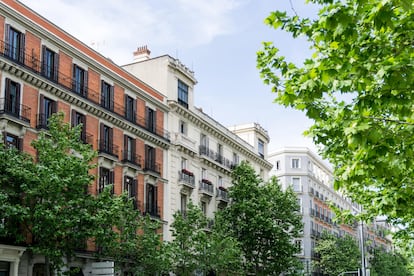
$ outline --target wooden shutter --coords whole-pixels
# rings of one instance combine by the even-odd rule
[[[110,100],[109,104],[110,102],[110,110],[112,110],[113,112],[114,108],[114,86],[111,85],[110,88],[110,95],[109,95],[110,97],[109,102]]]
[[[138,185],[138,181],[135,179],[133,179],[131,186],[131,194],[136,201],[137,195]]]
[[[156,186],[154,186],[154,213],[157,215],[159,215],[158,210],[158,187]]]
[[[19,61],[22,63],[24,63],[25,57],[25,34],[21,33],[20,34],[20,42],[19,57]]]
[[[40,94],[40,99],[39,108],[39,112],[40,114],[44,114],[45,113],[44,108],[44,95],[42,94]]]
[[[77,114],[76,110],[72,109],[71,114],[71,123],[72,127],[75,127],[77,125],[76,118],[76,114]]]
[[[101,193],[102,192],[104,188],[103,173],[103,169],[101,166],[99,169],[98,189],[98,193]]]
[[[58,82],[59,70],[59,55],[58,53],[54,53],[54,61],[53,76],[53,80],[57,82]]]
[[[114,189],[115,185],[114,181],[115,177],[115,173],[112,169],[110,172],[109,170],[109,184],[112,185],[111,192],[111,194],[114,194]]]
[[[105,106],[105,101],[106,101],[104,93],[104,84],[105,84],[103,80],[101,80],[101,105],[104,106]]]
[[[9,41],[10,43],[9,38],[10,28],[10,24],[5,24],[5,37],[4,39],[5,41],[8,45],[6,45],[6,48],[9,46]]]
[[[47,49],[45,45],[42,45],[42,57],[41,68],[41,72],[44,76],[45,75],[47,71],[46,56],[47,58],[46,53],[46,49]]]

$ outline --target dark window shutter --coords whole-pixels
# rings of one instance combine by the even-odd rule
[[[42,45],[42,61],[41,65],[42,64],[41,72],[44,76],[45,75],[47,71],[46,56],[46,49],[47,49],[45,45]]]
[[[109,137],[108,144],[109,144],[112,149],[113,147],[113,129],[111,128],[109,128]]]
[[[75,127],[77,125],[76,118],[77,117],[76,114],[77,114],[76,110],[72,109],[71,114],[71,123],[72,127]]]
[[[25,57],[25,34],[21,33],[20,34],[20,39],[19,60],[22,63],[24,63]]]
[[[124,97],[124,106],[125,114],[123,114],[127,117],[129,115],[128,112],[129,112],[128,107],[128,95],[125,94]]]
[[[158,133],[157,128],[157,112],[155,109],[153,112],[153,117],[152,122],[153,124],[152,129],[154,133]]]
[[[44,96],[42,93],[40,96],[39,111],[40,114],[44,114],[45,113],[44,106]]]
[[[111,194],[114,194],[114,190],[115,182],[114,184],[115,175],[114,171],[110,171],[109,174],[109,184],[113,185],[112,186],[111,190]]]
[[[158,213],[158,187],[156,186],[154,186],[154,210],[157,215]]]
[[[105,99],[104,88],[104,84],[105,84],[103,80],[101,80],[101,105],[104,106],[107,99]]]
[[[9,43],[10,26],[10,25],[11,24],[6,24],[5,27],[5,42],[8,43]],[[8,46],[10,45],[6,45],[6,47]]]
[[[76,88],[76,66],[77,68],[76,64],[73,64],[72,73],[72,90],[75,90]],[[79,91],[74,91],[77,92]]]
[[[18,138],[17,143],[17,148],[19,151],[23,151],[23,138]]]
[[[101,166],[99,169],[99,174],[98,189],[98,193],[101,193],[102,192],[104,187],[103,174],[103,169]]]
[[[131,194],[134,198],[135,199],[137,198],[138,182],[136,179],[133,179],[131,187]]]
[[[60,54],[56,53],[54,55],[54,66],[53,71],[54,75],[53,80],[57,82],[58,81],[59,61],[59,55]]]
[[[104,129],[104,125],[102,122],[100,125],[100,134],[98,148],[101,150],[105,144]]]
[[[83,96],[85,96],[85,98],[88,94],[88,71],[84,71],[84,83],[82,88]]]
[[[110,86],[110,97],[109,102],[110,100],[109,104],[110,102],[110,110],[114,110],[114,86]]]
[[[136,152],[136,139],[132,139],[131,143],[132,142],[131,150],[133,155],[134,154],[135,156]],[[136,162],[139,160],[135,160]]]
[[[10,99],[10,90],[11,80],[8,78],[6,78],[6,89],[5,93],[6,101],[9,101]]]
[[[54,101],[52,103],[52,113],[56,113],[58,109],[58,102]]]

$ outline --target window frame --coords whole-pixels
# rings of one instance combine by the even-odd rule
[[[59,58],[59,54],[44,45],[42,45],[42,66],[41,71],[42,75],[52,81],[57,82],[58,80],[58,72]]]
[[[182,81],[180,80],[178,80],[177,89],[177,102],[182,106],[188,109],[189,103],[188,105],[188,100],[189,92],[188,94],[189,88],[189,86]]]
[[[114,86],[103,80],[101,80],[101,106],[106,109],[112,111],[114,110]]]
[[[87,97],[88,83],[88,71],[76,64],[73,64],[73,71],[72,90],[73,92],[82,96],[83,97]]]

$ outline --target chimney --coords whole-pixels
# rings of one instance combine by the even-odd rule
[[[137,62],[150,59],[150,55],[151,51],[147,48],[147,45],[139,47],[137,47],[137,50],[133,52],[133,57],[134,55],[133,61],[136,62]]]

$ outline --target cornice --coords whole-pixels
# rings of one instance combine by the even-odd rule
[[[15,19],[27,29],[42,38],[48,40],[58,46],[58,48],[63,50],[72,57],[74,57],[83,62],[93,69],[105,76],[113,79],[118,84],[119,84],[125,88],[136,93],[146,101],[156,106],[161,110],[168,113],[168,107],[162,100],[157,100],[146,92],[115,72],[109,69],[89,56],[65,41],[57,35],[47,31],[42,27],[35,23],[31,20],[20,13],[11,8],[6,4],[0,2],[1,10],[13,19]],[[20,3],[18,3],[29,10],[40,18],[58,29],[63,33],[83,46],[87,48],[95,54],[125,73],[130,77],[140,82],[144,87],[148,87],[148,89],[153,90],[158,94],[165,99],[164,96],[149,85],[128,72],[108,58],[103,56],[88,46],[43,17]]]
[[[33,86],[53,94],[64,101],[80,108],[99,118],[103,119],[122,129],[126,130],[132,133],[146,141],[148,141],[164,149],[168,149],[170,145],[168,141],[153,134],[129,122],[118,115],[109,112],[99,106],[80,97],[72,93],[70,93],[58,86],[46,80],[24,68],[13,63],[4,58],[0,58],[0,70],[5,71],[25,81]]]
[[[206,121],[190,110],[183,107],[175,101],[170,100],[168,103],[170,107],[170,111],[174,112],[190,121],[204,131],[205,131],[217,138],[219,140],[245,155],[248,158],[258,164],[265,169],[270,170],[273,166],[272,164],[259,156],[259,155],[243,146],[235,139],[225,134],[213,125]]]

